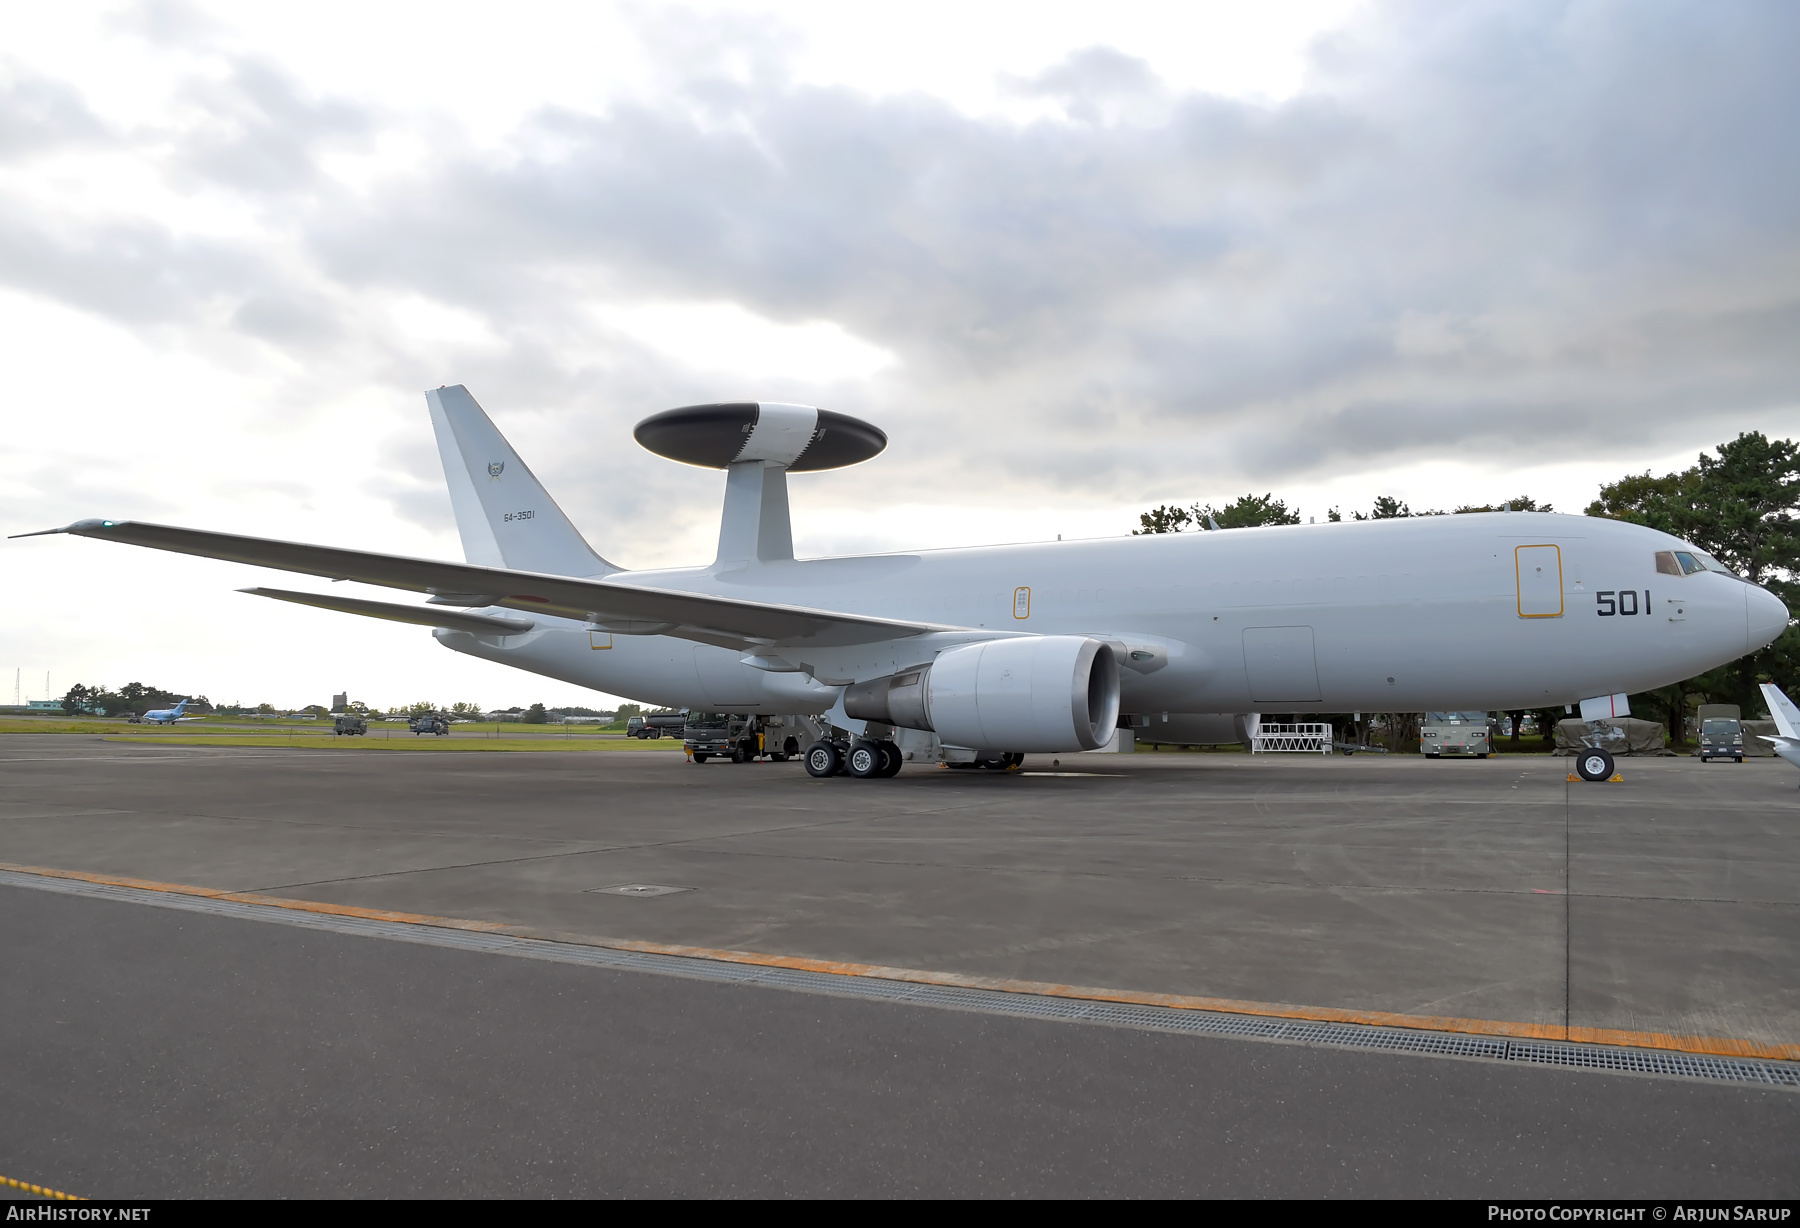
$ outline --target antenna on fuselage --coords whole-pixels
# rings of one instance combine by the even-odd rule
[[[866,461],[885,449],[888,437],[878,428],[845,414],[809,406],[780,403],[723,403],[676,408],[647,417],[634,429],[634,438],[649,451],[683,463],[728,471],[715,568],[793,559],[793,543],[785,474],[838,468]]]

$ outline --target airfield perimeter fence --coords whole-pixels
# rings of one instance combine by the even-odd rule
[[[1264,723],[1256,729],[1251,738],[1251,753],[1312,753],[1328,755],[1333,752],[1333,728],[1327,723]]]

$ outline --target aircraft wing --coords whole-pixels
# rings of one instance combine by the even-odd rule
[[[605,579],[569,577],[368,552],[130,521],[82,520],[65,527],[22,536],[64,533],[275,569],[455,598],[455,604],[498,607],[604,624],[622,633],[663,634],[731,647],[783,644],[826,647],[850,645],[960,628],[633,585]],[[326,597],[309,603],[345,610],[344,602]]]

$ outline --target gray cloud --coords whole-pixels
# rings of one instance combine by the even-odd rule
[[[578,519],[632,522],[644,492],[689,492],[699,480],[636,454],[623,432],[639,416],[670,404],[728,396],[808,397],[881,420],[893,436],[888,483],[938,489],[1079,489],[1125,499],[1184,480],[1268,485],[1424,456],[1538,460],[1559,449],[1659,450],[1702,411],[1729,429],[1800,409],[1800,165],[1790,154],[1800,81],[1782,55],[1800,43],[1800,10],[1789,4],[1510,3],[1384,5],[1320,45],[1310,86],[1279,106],[1172,92],[1138,60],[1094,47],[1013,88],[1058,102],[1065,118],[1020,125],[969,117],[925,96],[880,97],[797,84],[785,73],[783,38],[744,24],[725,32],[651,13],[644,30],[668,61],[669,96],[590,114],[548,109],[530,118],[504,155],[447,145],[425,170],[367,195],[336,192],[317,168],[321,150],[374,133],[384,120],[350,104],[310,96],[274,69],[249,63],[190,95],[209,116],[166,155],[167,174],[253,197],[301,241],[314,277],[348,302],[370,289],[416,292],[481,315],[503,341],[498,351],[446,349],[428,360],[399,342],[346,334],[325,291],[271,266],[245,244],[180,242],[140,226],[51,241],[20,217],[0,270],[13,283],[140,323],[188,320],[208,297],[236,303],[232,326],[318,362],[369,363],[396,389],[460,378],[496,409],[531,410],[559,447],[541,471],[586,484],[567,499]],[[900,356],[897,369],[867,382],[751,389],[670,364],[584,315],[587,298],[731,300],[778,321],[832,320]],[[77,99],[18,105],[45,142],[80,139]],[[391,498],[412,517],[436,515],[415,490],[432,479],[415,457],[397,466]]]
[[[318,177],[317,156],[324,148],[359,143],[373,131],[372,118],[366,110],[339,100],[308,97],[285,73],[261,61],[239,59],[232,62],[230,75],[223,81],[201,80],[191,83],[186,94],[208,119],[185,134],[173,166],[195,182],[253,193],[292,192],[312,184]]]
[[[0,80],[0,161],[12,161],[43,151],[104,141],[109,135],[74,88],[34,74],[14,72]]]

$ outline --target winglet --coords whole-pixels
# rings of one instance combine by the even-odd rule
[[[21,534],[9,535],[8,540],[37,536],[73,533],[79,534],[93,530],[110,527],[118,522],[91,518],[77,521],[63,527]]]

